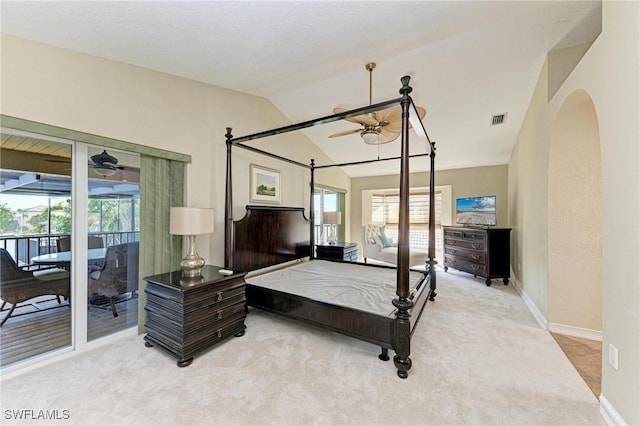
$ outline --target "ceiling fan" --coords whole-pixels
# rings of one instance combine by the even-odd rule
[[[401,134],[402,116],[402,108],[398,106],[376,112],[348,118],[345,118],[345,120],[361,125],[361,128],[336,133],[329,136],[331,138],[343,136],[358,133],[366,144],[375,145],[389,143],[395,140]],[[374,62],[366,64],[365,68],[369,73],[369,105],[372,105],[372,73],[376,66]],[[425,115],[427,111],[422,107],[416,107],[421,120]],[[349,110],[345,108],[337,107],[333,109],[334,114],[338,114]]]
[[[93,169],[96,174],[103,177],[113,176],[118,170],[138,170],[136,169],[117,165],[118,159],[112,155],[108,154],[106,150],[99,154],[96,154],[90,157],[91,162],[88,166]],[[70,160],[57,160],[49,159],[50,162],[61,162],[70,163]]]
[[[115,174],[117,170],[122,170],[126,169],[122,166],[117,166],[118,159],[107,153],[104,149],[102,153],[91,156],[90,158],[93,164],[92,167],[95,173],[103,177],[111,176]]]

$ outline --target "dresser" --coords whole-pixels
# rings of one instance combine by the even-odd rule
[[[357,243],[341,242],[337,242],[334,244],[316,244],[316,258],[320,259],[350,261],[357,261]]]
[[[147,333],[144,338],[146,347],[154,346],[176,357],[178,367],[185,367],[191,364],[194,354],[213,346],[231,336],[242,336],[245,332],[246,304],[244,272],[225,276],[218,272],[222,267],[206,265],[199,277],[182,277],[182,271],[176,271],[143,278],[147,283],[145,291],[147,299],[145,309],[147,318],[145,324]]]
[[[491,286],[491,280],[495,278],[502,278],[505,285],[507,285],[510,277],[510,228],[486,228],[464,227],[454,227],[444,226],[443,230],[444,236],[444,268],[446,273],[449,267],[478,276],[484,277],[486,286]]]

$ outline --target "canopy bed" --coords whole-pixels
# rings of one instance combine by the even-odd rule
[[[410,95],[409,76],[402,77],[401,97],[353,110],[341,110],[333,115],[246,136],[234,138],[229,127],[226,134],[227,158],[225,217],[225,268],[238,272],[261,271],[249,275],[246,289],[248,305],[331,330],[381,346],[380,360],[388,360],[388,349],[395,350],[394,362],[399,378],[406,378],[411,367],[410,340],[427,301],[436,297],[434,197],[435,181],[434,174],[435,144],[430,141],[420,119],[420,108],[415,106]],[[352,262],[348,263],[314,259],[314,171],[321,168],[338,167],[400,159],[400,184],[399,234],[396,267]],[[388,110],[395,107],[401,112],[401,155],[397,157],[329,165],[315,165],[313,158],[308,165],[244,144],[246,142],[340,120],[361,117],[378,112],[389,115]],[[233,220],[232,147],[237,147],[309,169],[311,194],[308,220],[302,207],[246,206],[246,215],[238,221]],[[409,158],[430,156],[430,213],[428,261],[421,265],[411,265],[409,255]],[[413,155],[409,154],[409,132],[411,125],[420,139],[424,140],[428,152]],[[268,266],[286,264],[274,271],[262,273]]]

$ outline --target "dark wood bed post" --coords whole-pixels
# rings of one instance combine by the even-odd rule
[[[314,179],[315,163],[314,159],[311,159],[310,164],[310,209],[309,213],[310,221],[310,250],[309,257],[312,261],[315,257],[315,239],[314,218],[315,214],[314,213],[314,192],[315,186]]]
[[[410,320],[410,310],[413,306],[413,302],[409,298],[409,208],[408,204],[409,188],[409,109],[411,102],[409,95],[413,89],[409,86],[410,76],[405,76],[401,78],[402,86],[399,93],[403,95],[401,103],[402,113],[401,155],[400,166],[400,200],[397,275],[397,286],[396,293],[398,297],[393,300],[393,305],[397,308],[395,326],[396,341],[394,363],[397,369],[397,376],[404,379],[408,377],[408,371],[411,367],[410,350],[411,329]]]
[[[428,253],[429,261],[430,283],[430,287],[431,291],[429,300],[433,302],[436,295],[436,275],[435,266],[437,262],[435,258],[435,221],[431,218],[435,218],[435,159],[436,153],[435,142],[430,142],[430,181],[429,185],[430,189],[429,222],[429,242]]]
[[[225,245],[224,266],[226,269],[233,270],[233,250],[232,246],[233,236],[233,214],[232,191],[232,166],[231,155],[232,145],[231,140],[233,137],[231,133],[232,128],[228,127],[226,129],[226,176],[225,199]]]

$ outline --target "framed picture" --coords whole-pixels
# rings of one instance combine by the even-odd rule
[[[281,200],[280,171],[253,164],[250,164],[250,201],[260,203],[270,203],[279,204]]]

